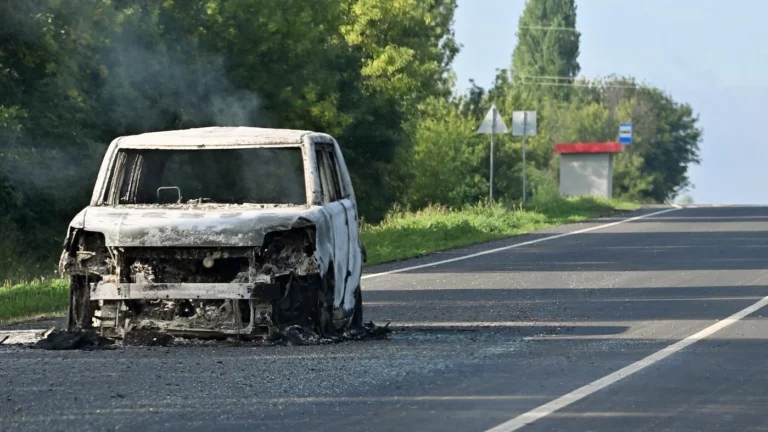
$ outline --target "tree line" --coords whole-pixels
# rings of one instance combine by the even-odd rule
[[[460,48],[452,29],[457,0],[87,0],[30,0],[22,2],[0,1],[0,279],[32,264],[50,267],[70,218],[87,202],[106,145],[117,136],[151,131],[218,125],[260,126],[316,130],[329,133],[339,140],[351,170],[363,218],[375,222],[395,205],[415,209],[431,204],[458,206],[483,200],[488,192],[488,139],[474,133],[492,103],[509,116],[513,110],[536,110],[539,114],[539,135],[529,140],[528,169],[533,172],[530,194],[542,196],[551,191],[558,165],[551,148],[554,142],[615,139],[618,122],[631,120],[635,124],[636,143],[616,160],[614,186],[616,193],[637,200],[660,202],[670,199],[689,186],[686,167],[698,161],[698,145],[701,135],[693,110],[662,91],[625,76],[592,81],[578,79],[579,37],[574,0],[529,0],[522,16],[511,64],[498,72],[495,82],[488,90],[473,84],[468,92],[458,92],[451,66]],[[513,201],[520,198],[520,140],[505,136],[497,147],[495,188],[501,199]]]

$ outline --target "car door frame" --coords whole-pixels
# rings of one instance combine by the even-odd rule
[[[349,276],[350,238],[349,233],[348,204],[344,203],[344,187],[337,160],[335,166],[332,165],[335,158],[334,143],[323,140],[313,142],[312,151],[318,178],[318,197],[321,203],[321,211],[328,222],[324,229],[331,231],[327,238],[331,240],[333,253],[331,262],[334,276],[334,308],[333,317],[334,321],[343,321],[354,312],[354,300],[351,309],[346,307],[349,303],[348,297],[351,290],[348,286]],[[327,188],[329,181],[332,188]]]
[[[362,267],[364,259],[364,250],[360,236],[360,225],[359,216],[356,199],[347,166],[339,145],[334,138],[333,140],[332,149],[342,190],[342,198],[340,201],[345,208],[347,214],[349,242],[348,249],[349,253],[347,269],[346,287],[344,309],[346,313],[352,314],[356,305],[356,290],[361,288]]]

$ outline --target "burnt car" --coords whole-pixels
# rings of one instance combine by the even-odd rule
[[[216,336],[265,336],[295,324],[323,336],[362,324],[362,297],[360,284],[364,250],[360,241],[357,205],[348,170],[336,139],[326,134],[306,131],[241,127],[211,127],[119,137],[110,144],[101,166],[89,206],[76,215],[68,229],[59,270],[70,279],[68,329],[98,329],[103,335],[119,338],[133,330],[148,329],[193,337]]]

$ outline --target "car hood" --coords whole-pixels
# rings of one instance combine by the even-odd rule
[[[72,227],[103,233],[107,246],[128,247],[249,247],[262,245],[265,234],[272,231],[287,230],[293,227],[299,219],[304,219],[308,222],[314,222],[320,207],[261,208],[241,207],[232,207],[198,208],[132,208],[110,207],[88,207],[79,213],[73,221]]]

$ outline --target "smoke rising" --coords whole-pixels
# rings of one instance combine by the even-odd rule
[[[266,126],[260,111],[260,99],[257,94],[233,83],[230,79],[224,58],[218,55],[202,53],[198,47],[189,44],[172,51],[160,46],[148,47],[130,36],[123,36],[113,42],[103,56],[107,65],[107,75],[103,85],[103,95],[112,109],[111,119],[115,122],[117,135],[168,129],[210,126]]]

